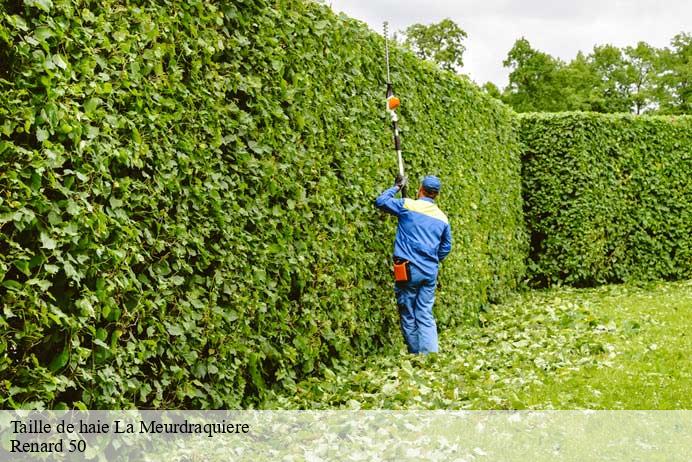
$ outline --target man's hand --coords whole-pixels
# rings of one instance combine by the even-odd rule
[[[407,183],[407,178],[405,175],[403,176],[399,174],[396,177],[395,181],[395,185],[400,191]]]

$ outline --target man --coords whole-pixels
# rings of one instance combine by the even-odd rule
[[[400,316],[400,323],[403,335],[410,353],[423,353],[438,352],[438,341],[436,324],[433,314],[433,309],[439,262],[443,261],[451,251],[452,245],[451,229],[446,216],[434,203],[442,185],[438,177],[430,175],[424,178],[417,193],[417,199],[398,199],[394,197],[406,183],[406,177],[397,176],[395,185],[382,193],[375,201],[376,207],[398,217],[398,226],[394,246],[395,276],[401,275],[401,265],[408,266],[404,280],[395,283],[395,294]]]

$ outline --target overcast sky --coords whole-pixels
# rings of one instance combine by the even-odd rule
[[[404,29],[409,25],[417,23],[427,24],[450,18],[469,34],[465,42],[464,67],[461,71],[480,84],[490,80],[502,88],[507,84],[508,70],[501,65],[515,41],[523,35],[533,47],[569,62],[579,50],[590,53],[595,45],[611,44],[621,47],[633,45],[642,40],[656,47],[668,46],[672,37],[680,32],[692,32],[692,0],[554,0],[348,0],[324,0],[335,10],[366,22],[374,30],[381,33],[383,20],[390,22],[390,32]]]

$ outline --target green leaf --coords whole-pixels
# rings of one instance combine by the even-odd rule
[[[36,133],[36,137],[38,142],[42,142],[48,139],[49,138],[49,134],[48,130],[41,128],[37,128]]]
[[[3,306],[3,312],[6,318],[8,319],[16,316],[9,306]]]
[[[42,248],[46,249],[51,250],[56,248],[56,244],[55,240],[54,240],[44,232],[40,232],[40,239],[42,244]]]
[[[96,345],[105,349],[109,349],[109,347],[106,343],[99,339],[93,339],[93,343]]]
[[[74,267],[69,261],[64,261],[63,264],[63,268],[67,277],[73,280],[78,282],[81,280],[81,276]]]
[[[75,306],[80,309],[80,315],[87,317],[93,317],[96,315],[95,310],[90,300],[86,298],[82,298],[75,303]]]
[[[96,97],[92,97],[87,100],[84,104],[84,109],[85,113],[90,114],[94,112],[99,106],[101,102],[101,99]]]
[[[122,42],[123,41],[127,38],[128,34],[127,31],[123,30],[119,30],[113,33],[113,35],[114,39],[118,42]]]
[[[41,9],[46,12],[50,12],[51,8],[53,7],[53,3],[52,0],[26,0],[27,4],[31,6],[32,5],[33,5]]]
[[[40,26],[42,27],[39,27],[35,30],[34,35],[37,39],[41,41],[45,41],[54,35],[52,30],[49,28],[44,26]]]
[[[47,290],[53,285],[52,282],[48,281],[44,279],[40,279],[32,278],[33,279],[29,279],[26,283],[28,285],[34,285],[38,286],[41,290],[45,292]]]
[[[177,275],[170,278],[171,282],[175,285],[178,286],[182,285],[185,281],[186,280],[182,277]]]
[[[101,327],[96,329],[96,333],[95,334],[97,339],[103,341],[108,337],[108,331],[105,329]]]
[[[3,280],[2,285],[6,288],[14,291],[18,291],[22,289],[23,285],[17,281],[11,280]]]
[[[167,323],[166,324],[166,328],[169,334],[175,336],[183,335],[184,333],[183,329],[180,326]]]
[[[58,54],[55,54],[52,56],[52,60],[55,65],[61,69],[67,69],[67,64],[64,60],[62,56]]]
[[[12,15],[8,17],[8,23],[14,27],[15,28],[22,31],[26,31],[28,30],[28,26],[24,18],[18,15]]]
[[[14,262],[15,267],[21,271],[21,272],[27,276],[31,276],[31,272],[29,266],[30,266],[29,261],[25,260],[18,260]]]
[[[112,208],[118,208],[123,206],[123,201],[113,196],[112,195],[109,199],[109,203]]]
[[[67,213],[74,216],[79,214],[81,213],[81,209],[79,206],[76,202],[72,200],[68,200],[68,203],[66,209]]]
[[[52,359],[48,367],[51,372],[55,372],[61,369],[67,365],[69,358],[69,352],[67,348],[65,348],[56,356]]]

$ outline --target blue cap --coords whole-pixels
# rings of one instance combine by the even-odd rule
[[[441,182],[439,178],[433,175],[429,175],[424,177],[422,183],[423,188],[430,191],[439,192],[441,187]]]

